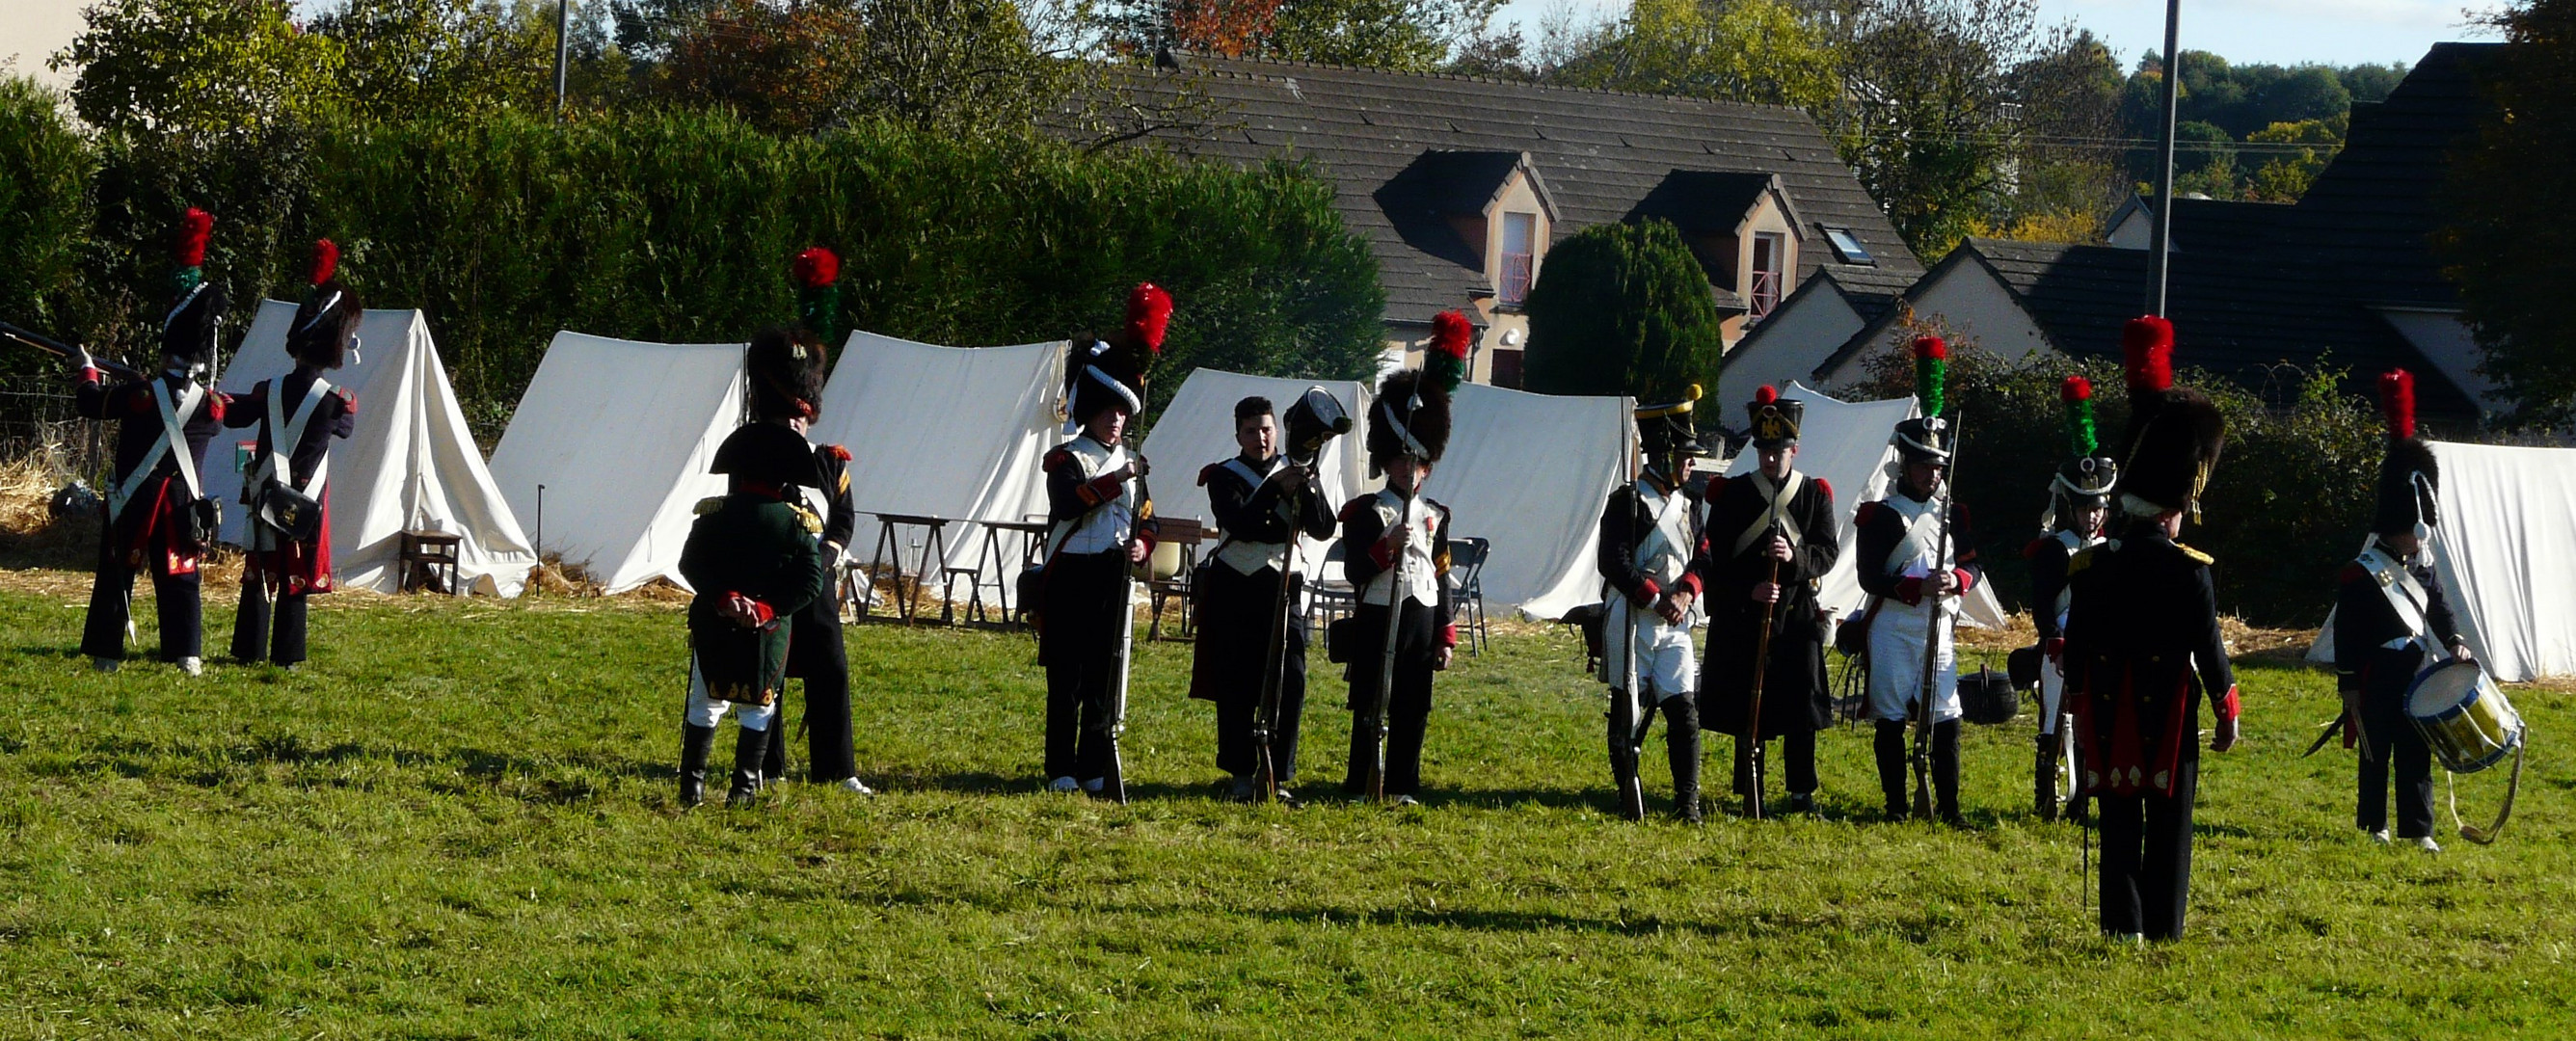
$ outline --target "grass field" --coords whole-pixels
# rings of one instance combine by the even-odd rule
[[[1439,681],[1421,808],[1248,809],[1216,800],[1209,707],[1181,698],[1185,644],[1142,649],[1128,755],[1137,800],[1123,808],[1037,790],[1041,675],[1026,637],[871,626],[851,629],[862,775],[887,793],[864,801],[792,784],[752,812],[673,807],[683,629],[672,605],[607,599],[519,603],[337,595],[314,612],[316,660],[292,675],[225,665],[194,681],[150,663],[99,676],[75,655],[86,577],[16,574],[0,585],[0,672],[13,696],[0,739],[0,1036],[435,1037],[1117,1037],[1250,1036],[2424,1037],[2576,1034],[2576,871],[2568,820],[2576,777],[2555,740],[2576,730],[2564,692],[2513,690],[2538,739],[2514,823],[2497,847],[2453,841],[2441,856],[2368,845],[2349,826],[2350,754],[2296,757],[2332,700],[2330,679],[2279,663],[2245,662],[2246,744],[2205,767],[2191,936],[2179,944],[2133,949],[2097,939],[2078,871],[2078,831],[2027,814],[2029,720],[1967,735],[1968,830],[1878,823],[1865,734],[1827,734],[1821,819],[1632,825],[1609,816],[1598,698],[1562,635],[1512,633]],[[1320,680],[1307,734],[1310,782],[1337,778],[1348,727],[1337,683]],[[2462,785],[2474,817],[2492,812],[2503,779],[2487,773]],[[229,608],[210,594],[211,647],[229,632]]]

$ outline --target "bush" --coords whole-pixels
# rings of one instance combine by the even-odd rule
[[[1525,363],[1524,387],[1539,394],[1664,396],[1694,382],[1713,388],[1723,351],[1722,330],[1706,274],[1670,222],[1652,219],[1634,224],[1621,223],[1590,226],[1552,249],[1527,302],[1530,336]]]
[[[789,259],[806,245],[823,244],[843,255],[844,327],[946,344],[1027,343],[1115,325],[1128,287],[1150,278],[1178,299],[1165,364],[1175,373],[1199,365],[1314,378],[1365,377],[1380,347],[1383,298],[1365,242],[1341,226],[1328,184],[1288,165],[1246,171],[1125,149],[1090,155],[1042,138],[966,143],[875,124],[823,137],[766,135],[722,114],[653,114],[570,124],[505,114],[479,119],[287,128],[186,141],[109,139],[100,149],[92,274],[108,301],[63,321],[64,332],[130,351],[142,345],[167,272],[167,232],[183,208],[203,205],[220,219],[208,268],[239,301],[295,297],[311,239],[328,235],[344,247],[343,275],[375,306],[424,309],[479,434],[497,436],[557,329],[658,341],[730,341],[794,316]],[[1156,394],[1165,400],[1181,381],[1164,379]]]
[[[2221,610],[2262,626],[2311,627],[2321,624],[2333,601],[2334,575],[2359,549],[2368,525],[2371,487],[2383,450],[2384,429],[2369,401],[2342,393],[2343,370],[2278,366],[2260,393],[2201,370],[2180,370],[2176,382],[2208,393],[2226,416],[2228,441],[2205,494],[2202,519],[2186,524],[2181,540],[2218,558],[2213,570]],[[2128,414],[2122,370],[2115,362],[2047,353],[2012,362],[1975,347],[1954,344],[1950,369],[1950,412],[1960,425],[1959,494],[1975,522],[1977,548],[1999,598],[2011,610],[2027,607],[2029,580],[2021,551],[2038,534],[2052,471],[2071,457],[2061,426],[2060,387],[2065,376],[2081,374],[2092,380],[2102,443],[2113,454]],[[1900,348],[1871,361],[1869,380],[1850,392],[1869,399],[1911,395],[1911,360]]]
[[[62,107],[62,96],[26,77],[0,76],[0,259],[0,319],[41,329],[55,325],[76,309],[82,245],[87,239],[90,216],[87,194],[96,156],[73,128]],[[0,354],[0,372],[23,373],[43,364],[37,355],[14,348]]]

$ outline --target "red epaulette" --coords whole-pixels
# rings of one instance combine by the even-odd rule
[[[845,463],[850,461],[853,457],[850,451],[844,446],[837,444],[825,445],[824,450],[836,460]]]
[[[1854,521],[1855,526],[1869,523],[1876,513],[1883,508],[1880,501],[1873,500],[1859,505],[1855,510]]]
[[[2044,536],[2034,539],[2026,545],[2022,553],[2025,559],[2035,559],[2041,554],[2044,543],[2049,543],[2057,541],[2051,537]]]
[[[2344,565],[2338,575],[2338,582],[2351,582],[2369,579],[2369,570],[2357,562],[2351,562]]]
[[[1352,521],[1364,509],[1368,508],[1373,497],[1364,496],[1352,500],[1344,505],[1338,516],[1339,521],[1346,524]]]
[[[335,392],[340,399],[347,414],[354,415],[357,410],[357,403],[353,393],[349,388],[343,386],[334,388]]]
[[[1833,496],[1833,491],[1828,481],[1821,477],[1813,478],[1813,482],[1830,501]]]
[[[1068,449],[1058,448],[1049,451],[1042,459],[1042,471],[1050,472],[1071,460],[1072,456]]]
[[[1213,463],[1203,466],[1198,473],[1196,480],[1197,485],[1203,487],[1208,486],[1216,474],[1223,469],[1223,463]]]
[[[220,392],[209,393],[206,406],[212,419],[219,422],[224,418],[226,408],[230,401],[230,397]]]

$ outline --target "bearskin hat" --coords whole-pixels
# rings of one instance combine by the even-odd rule
[[[745,365],[749,384],[747,402],[752,421],[800,418],[811,420],[819,417],[826,367],[825,353],[821,340],[809,329],[801,325],[792,328],[770,327],[755,333],[746,350]]]
[[[2410,371],[2398,368],[2379,377],[2380,397],[2389,437],[2377,480],[2372,532],[2383,534],[2400,534],[2438,525],[2439,466],[2429,446],[2416,435],[2414,409],[2414,379]]]
[[[2170,357],[2174,337],[2170,323],[2160,317],[2147,316],[2129,321],[2123,332],[2126,377],[2132,409],[2125,437],[2126,459],[2119,467],[2118,488],[2125,512],[2146,518],[2171,511],[2184,511],[2198,517],[2201,496],[2225,445],[2224,419],[2213,401],[2194,389],[2174,387]]]
[[[719,444],[710,471],[732,477],[735,484],[748,483],[777,488],[784,486],[819,487],[823,480],[814,447],[791,428],[781,424],[754,422],[741,425]]]
[[[1914,359],[1916,396],[1921,415],[1895,425],[1891,443],[1908,462],[1928,461],[1948,465],[1954,449],[1951,421],[1946,417],[1946,373],[1948,354],[1945,342],[1940,337],[1927,335],[1915,338],[1910,346]]]
[[[2105,505],[2118,479],[2118,462],[2100,453],[2091,382],[2083,376],[2068,376],[2062,385],[2063,422],[2071,459],[2059,467],[2051,483],[2051,513],[2047,526],[2053,530],[2069,517],[2072,507]]]
[[[1798,444],[1803,419],[1804,401],[1783,398],[1774,386],[1766,384],[1758,388],[1752,400],[1747,406],[1751,439],[1757,450]]]
[[[1434,463],[1442,459],[1451,425],[1449,388],[1422,370],[1406,369],[1387,376],[1380,384],[1368,416],[1366,442],[1372,474],[1383,473],[1386,463],[1403,456]]]
[[[289,355],[318,369],[338,369],[344,364],[349,347],[356,339],[364,308],[357,294],[335,278],[340,249],[328,238],[316,240],[308,280],[309,288],[290,325],[286,345]]]
[[[228,310],[228,296],[205,278],[202,267],[214,219],[205,210],[192,208],[183,216],[175,249],[174,296],[162,319],[160,334],[162,354],[194,367],[212,364],[220,321]]]
[[[1158,360],[1174,304],[1168,293],[1151,283],[1142,283],[1130,292],[1126,306],[1126,321],[1119,332],[1104,340],[1085,335],[1073,337],[1067,367],[1068,416],[1076,425],[1086,423],[1108,407],[1123,407],[1131,417],[1143,414],[1151,370]]]

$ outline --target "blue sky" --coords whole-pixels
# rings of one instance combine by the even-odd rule
[[[2492,38],[2466,26],[2462,9],[2492,6],[2479,0],[2184,0],[2181,28],[2183,49],[2209,51],[2238,62],[2357,64],[2399,62],[2412,64],[2433,42],[2447,40]],[[2070,18],[2107,40],[2128,68],[2144,51],[2162,47],[2163,0],[2038,0],[2043,21],[2052,23]],[[1591,20],[1616,19],[1628,9],[1627,0],[1508,0],[1499,20],[1518,21],[1531,32],[1548,11],[1564,3]]]

